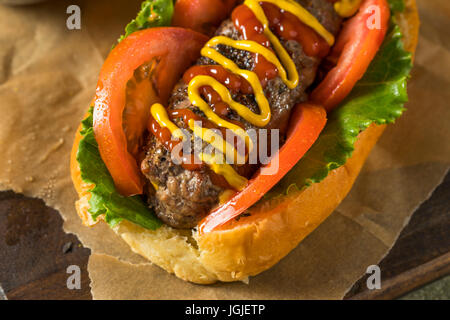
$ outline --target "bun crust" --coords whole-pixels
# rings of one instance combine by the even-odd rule
[[[268,269],[285,256],[330,215],[345,197],[350,190],[371,150],[385,129],[385,125],[372,125],[358,136],[352,157],[341,167],[332,171],[322,182],[314,184],[304,190],[290,193],[274,204],[269,204],[270,209],[253,212],[251,216],[232,221],[221,229],[202,235],[190,230],[177,230],[165,225],[155,231],[147,230],[125,220],[113,229],[136,252],[167,271],[184,280],[202,284],[209,284],[218,281],[246,281],[247,278]],[[95,223],[88,212],[91,186],[82,181],[76,155],[81,135],[77,132],[71,154],[71,176],[80,199],[76,202],[76,210],[85,225],[92,227]],[[404,46],[409,51],[413,53],[417,44],[419,21],[415,0],[406,0],[406,10],[396,17],[404,35]]]

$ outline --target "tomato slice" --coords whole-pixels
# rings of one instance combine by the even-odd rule
[[[149,108],[155,102],[166,103],[173,87],[187,68],[199,57],[201,48],[208,39],[202,34],[186,29],[169,27],[148,29],[133,33],[116,46],[110,53],[101,70],[97,87],[94,105],[94,132],[101,156],[111,175],[119,192],[125,196],[141,194],[143,190],[144,180],[140,172],[135,156],[145,130],[149,115]],[[147,66],[149,78],[144,79],[140,76],[135,76],[135,72],[142,66]],[[134,81],[131,92],[127,93],[127,86],[130,80]],[[125,107],[131,100],[131,106]]]
[[[177,0],[175,4],[174,13],[172,21],[172,25],[191,29],[208,35],[212,35],[216,27],[226,18],[237,3],[237,0]]]
[[[319,135],[326,123],[326,112],[323,107],[307,103],[297,105],[291,117],[287,139],[284,145],[280,149],[277,155],[272,159],[270,163],[260,169],[250,181],[248,185],[245,189],[238,193],[227,202],[214,210],[199,223],[199,233],[207,233],[223,225],[232,219],[238,216],[255,203],[265,194],[298,162],[317,139]],[[274,172],[270,174],[264,174],[264,169],[268,169],[275,161],[278,161],[278,169]]]
[[[364,0],[357,14],[346,22],[328,59],[331,61],[337,61],[336,66],[330,70],[323,80],[313,91],[310,98],[314,102],[324,106],[328,112],[341,103],[353,88],[357,81],[361,79],[377,52],[383,41],[388,28],[388,23],[390,15],[390,11],[389,6],[386,0]]]

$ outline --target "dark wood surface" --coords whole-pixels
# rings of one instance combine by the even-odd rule
[[[91,299],[87,266],[90,250],[83,247],[74,235],[64,233],[62,229],[62,219],[56,211],[44,205],[41,200],[28,198],[10,191],[0,192],[0,283],[5,294],[0,293],[0,298],[17,299]],[[368,290],[365,277],[359,280],[347,294],[346,299],[390,299],[398,297],[420,286],[450,273],[450,202],[449,198],[450,186],[450,173],[433,194],[414,214],[409,224],[403,231],[393,249],[380,264],[382,283],[382,290]],[[78,265],[81,270],[81,290],[68,290],[66,283],[69,275],[66,271],[69,265]]]
[[[412,290],[441,277],[450,274],[450,186],[450,172],[441,185],[435,190],[433,194],[413,215],[408,225],[404,228],[392,250],[380,263],[382,286],[382,290],[368,290],[366,285],[367,277],[360,279],[347,294],[346,299],[391,299],[396,298]]]
[[[65,233],[62,229],[62,219],[58,212],[46,206],[42,200],[28,198],[8,191],[0,193],[0,284],[3,288],[4,293],[8,299],[91,299],[87,269],[87,263],[91,250],[82,247],[76,236]],[[69,265],[78,265],[81,270],[81,290],[68,290],[66,283],[69,275],[66,271]]]

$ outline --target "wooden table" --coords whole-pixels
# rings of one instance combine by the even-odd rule
[[[90,250],[82,247],[76,236],[64,233],[62,229],[62,220],[55,210],[45,206],[41,200],[28,198],[10,191],[0,192],[0,280],[4,293],[0,292],[0,298],[17,299],[91,299],[87,266]],[[414,214],[409,224],[403,231],[393,249],[380,264],[382,279],[382,290],[366,290],[366,278],[360,279],[347,294],[346,299],[390,299],[398,297],[420,286],[450,273],[450,202],[449,198],[450,184],[450,174],[448,174],[442,185],[438,187],[430,199],[423,204]],[[70,265],[78,265],[81,269],[81,290],[67,290],[66,283],[68,276],[65,269]]]

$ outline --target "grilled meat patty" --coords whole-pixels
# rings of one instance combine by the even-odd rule
[[[185,169],[171,160],[170,153],[158,139],[150,133],[146,148],[146,156],[141,165],[141,170],[151,183],[147,184],[149,206],[153,208],[160,219],[170,226],[177,228],[192,228],[217,204],[219,195],[224,191],[224,187],[217,183],[213,183],[214,173],[206,166],[200,170],[194,171]],[[280,129],[280,147],[283,141],[291,111],[295,104],[308,100],[306,89],[313,83],[320,62],[318,58],[307,56],[298,42],[292,40],[286,41],[279,39],[295,63],[300,78],[298,87],[291,90],[284,84],[279,76],[269,81],[264,90],[271,107],[272,118],[265,129]],[[333,5],[326,0],[300,0],[299,3],[312,13],[329,32],[335,34],[339,31],[341,20],[334,10]],[[190,103],[187,92],[187,85],[182,79],[173,90],[169,103],[169,109],[190,109],[198,114],[202,113]],[[220,45],[216,48],[220,53],[234,61],[242,69],[252,70],[254,63],[253,54],[226,46]],[[238,40],[243,39],[231,20],[225,20],[215,34]],[[248,107],[254,112],[259,112],[259,108],[252,94],[233,93],[233,99]],[[239,174],[250,177],[256,169],[256,165],[246,165],[239,167],[233,166]],[[233,110],[226,115],[228,119],[241,121],[247,129],[258,129],[240,117]],[[212,65],[217,63],[207,58],[203,57],[197,61],[197,65]],[[179,127],[186,127],[183,122],[174,120]]]

